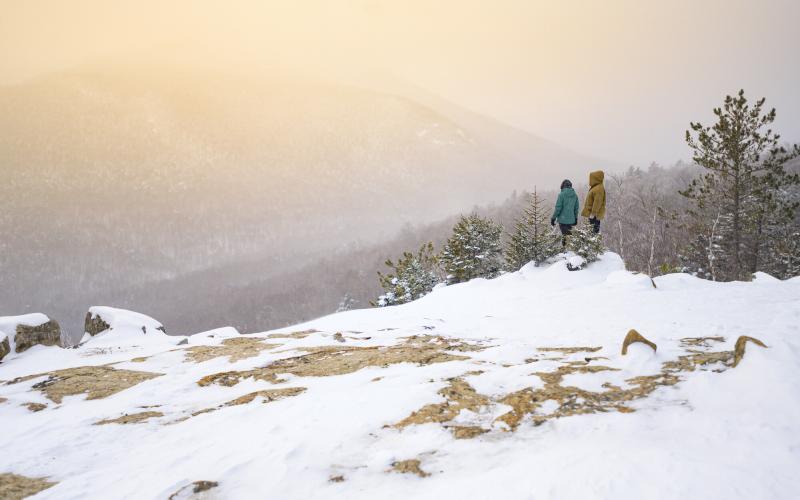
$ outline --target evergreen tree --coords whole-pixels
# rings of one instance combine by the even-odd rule
[[[601,233],[595,233],[591,224],[587,222],[577,224],[572,230],[572,234],[567,239],[567,243],[566,248],[583,258],[586,264],[597,261],[599,257],[605,250]]]
[[[760,269],[767,273],[779,278],[784,279],[796,276],[800,276],[800,228],[796,225],[791,227],[782,227],[782,231],[771,233],[769,239],[773,244],[772,251],[766,254],[766,257],[762,263]]]
[[[691,273],[701,278],[717,281],[723,276],[724,262],[730,262],[729,246],[724,244],[726,235],[730,235],[732,218],[730,213],[724,210],[723,196],[717,187],[714,177],[708,176],[700,179],[704,196],[696,201],[696,207],[688,209],[689,221],[685,226],[691,236],[688,244],[679,257],[682,264],[682,271]]]
[[[467,217],[461,216],[460,221],[453,227],[453,232],[444,249],[440,258],[447,276],[447,284],[464,282],[477,277],[488,278],[493,278],[500,274],[502,267],[502,252],[501,239],[502,227],[490,219],[481,217],[473,213]]]
[[[775,120],[775,109],[762,113],[764,98],[751,107],[741,90],[736,97],[726,96],[723,107],[714,109],[717,122],[711,127],[705,127],[699,123],[690,123],[691,131],[686,130],[686,140],[693,153],[693,160],[706,171],[700,178],[694,180],[682,194],[693,202],[694,206],[689,212],[690,222],[686,225],[696,234],[693,242],[682,257],[684,265],[687,269],[714,280],[748,280],[763,263],[774,261],[780,233],[785,235],[787,226],[793,226],[800,202],[781,195],[800,183],[799,175],[787,173],[784,166],[788,161],[800,155],[800,148],[796,145],[788,150],[779,144],[779,136],[770,129],[764,130]]]
[[[800,217],[796,216],[793,224],[784,223],[779,212],[778,216],[767,216],[762,226],[758,227],[763,236],[759,239],[763,249],[757,255],[764,255],[758,263],[758,269],[779,278],[784,279],[800,275]],[[779,193],[780,203],[784,206],[790,206],[800,202],[800,185],[793,188],[783,190]]]
[[[510,234],[509,241],[505,252],[506,268],[511,271],[516,271],[529,262],[533,261],[537,266],[561,251],[560,238],[552,233],[547,224],[547,217],[543,212],[540,199],[535,189],[533,194],[528,195],[529,199],[523,213],[515,222],[514,232]]]
[[[416,255],[410,252],[404,252],[396,264],[390,259],[384,263],[393,270],[388,274],[378,273],[380,283],[385,292],[373,304],[381,307],[406,303],[417,299],[429,293],[441,280],[437,257],[432,242],[422,245]]]

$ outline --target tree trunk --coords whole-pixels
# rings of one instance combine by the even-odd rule
[[[733,222],[734,256],[734,279],[739,280],[742,278],[742,269],[740,255],[741,232],[740,229],[740,192],[739,165],[735,165],[734,170],[734,190],[733,194],[734,198]]]
[[[763,222],[763,217],[759,217],[757,225],[757,229],[753,246],[753,258],[750,273],[754,273],[758,271],[759,261],[759,255],[761,247],[761,239],[763,234],[762,230]]]
[[[653,274],[652,270],[652,266],[654,258],[656,227],[658,208],[657,205],[653,211],[653,215],[652,222],[651,231],[650,252],[648,262],[648,275],[652,278]]]

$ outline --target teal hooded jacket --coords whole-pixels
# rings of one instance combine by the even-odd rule
[[[558,197],[552,219],[557,219],[558,223],[568,225],[573,225],[577,223],[577,219],[579,212],[579,200],[577,195],[571,187],[564,187],[561,191]]]

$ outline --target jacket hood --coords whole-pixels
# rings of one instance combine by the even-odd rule
[[[590,173],[589,176],[589,180],[590,188],[602,183],[604,179],[604,173],[601,169]]]

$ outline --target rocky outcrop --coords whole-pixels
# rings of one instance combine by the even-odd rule
[[[15,351],[19,353],[23,352],[33,346],[38,344],[48,346],[61,346],[61,332],[60,325],[53,319],[39,325],[33,326],[22,324],[17,325],[15,339],[16,346]]]
[[[740,336],[737,340],[735,345],[733,367],[737,367],[745,353],[746,342],[751,342],[761,347],[767,347],[763,342],[756,338],[747,336]]]
[[[4,334],[0,333],[0,337],[3,339],[0,342],[0,362],[10,351],[10,345],[8,337]]]
[[[634,343],[642,343],[652,348],[654,352],[657,351],[657,345],[644,337],[640,333],[634,329],[630,329],[623,342],[621,353],[622,355],[626,355],[627,353],[628,346]]]
[[[158,335],[167,333],[162,324],[154,319],[146,315],[132,311],[110,307],[102,306],[95,306],[90,308],[86,315],[84,327],[85,335],[83,341],[87,340],[100,334],[107,331],[120,332],[127,332],[133,334],[154,334]]]
[[[25,351],[36,345],[64,347],[61,344],[61,329],[58,323],[40,312],[18,316],[0,317],[0,360]]]
[[[102,317],[98,314],[89,311],[86,315],[85,320],[85,324],[84,331],[90,335],[94,336],[100,333],[109,329],[110,325],[104,321]]]

